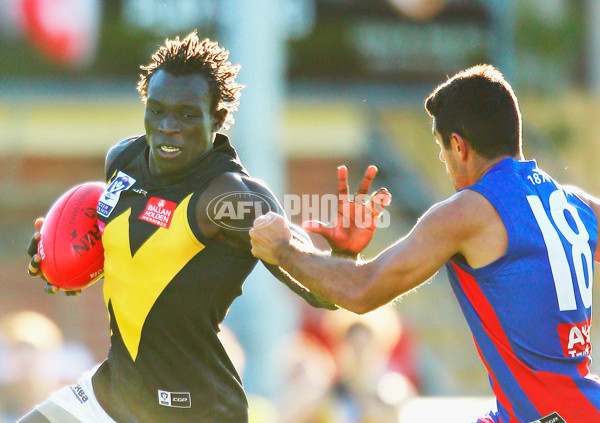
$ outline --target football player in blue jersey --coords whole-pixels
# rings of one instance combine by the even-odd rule
[[[455,194],[430,208],[407,235],[372,260],[364,262],[332,257],[317,251],[307,252],[295,247],[285,218],[274,213],[259,217],[250,233],[254,256],[281,267],[308,289],[348,310],[363,314],[384,305],[425,282],[445,265],[453,289],[470,327],[480,356],[489,374],[490,383],[497,400],[497,409],[477,421],[483,423],[516,422],[548,422],[591,423],[600,421],[600,380],[589,372],[591,346],[590,333],[594,260],[599,262],[598,234],[599,200],[577,188],[561,185],[539,167],[534,160],[525,160],[522,151],[521,115],[514,92],[499,70],[489,65],[479,65],[460,72],[436,88],[426,100],[425,108],[433,120],[433,132],[449,177],[456,190]]]

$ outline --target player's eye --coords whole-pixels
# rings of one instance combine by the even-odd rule
[[[152,114],[160,114],[162,111],[163,110],[157,107],[148,107],[146,108],[147,112],[148,112]]]

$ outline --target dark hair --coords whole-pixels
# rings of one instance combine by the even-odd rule
[[[521,115],[516,97],[511,87],[499,70],[490,65],[477,65],[458,73],[435,89],[425,101],[425,108],[433,120],[434,129],[440,133],[445,148],[449,149],[451,133],[456,133],[465,138],[477,153],[489,160],[503,155],[514,156],[521,152]]]
[[[166,39],[164,44],[152,55],[153,63],[140,67],[146,74],[141,74],[137,89],[145,103],[147,99],[147,93],[149,82],[154,74],[159,70],[163,70],[174,76],[180,76],[196,74],[203,75],[207,80],[211,94],[211,108],[213,112],[222,109],[227,109],[228,114],[224,127],[228,128],[234,122],[232,114],[237,108],[239,104],[240,92],[243,86],[236,83],[235,79],[240,69],[239,65],[233,65],[227,60],[229,55],[228,51],[209,39],[199,40],[197,31],[193,31],[182,40],[177,37],[173,40]]]

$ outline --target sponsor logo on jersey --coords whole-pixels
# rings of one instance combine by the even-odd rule
[[[99,202],[97,209],[98,214],[106,218],[111,214],[119,199],[121,192],[129,189],[136,181],[135,179],[123,172],[119,171],[115,177],[112,180],[101,196]]]
[[[189,392],[173,392],[158,390],[158,400],[160,405],[164,406],[180,408],[191,408],[191,396]]]
[[[85,392],[82,387],[78,384],[70,387],[71,390],[80,403],[84,404],[83,403],[87,402],[88,398],[87,394]]]
[[[139,217],[140,219],[158,226],[168,229],[172,220],[177,204],[157,197],[151,197],[148,202],[144,211]]]
[[[575,357],[579,356],[590,355],[592,346],[590,337],[591,319],[586,320],[586,321],[578,323],[569,323],[559,324],[557,327],[564,354],[568,357]]]
[[[530,423],[566,423],[566,421],[556,412],[554,412],[542,418]]]

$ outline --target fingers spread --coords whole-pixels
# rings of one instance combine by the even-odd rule
[[[377,167],[373,165],[369,165],[367,169],[364,176],[359,188],[357,192],[357,195],[364,195],[368,192],[371,185],[372,181],[375,177],[378,171]]]
[[[338,189],[338,197],[347,197],[349,192],[347,167],[344,165],[337,167]]]

